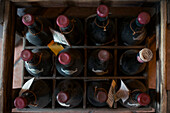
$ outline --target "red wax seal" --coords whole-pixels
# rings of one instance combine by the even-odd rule
[[[142,12],[138,15],[138,19],[137,17],[139,23],[143,25],[148,24],[150,21],[150,14],[146,12]]]
[[[149,95],[145,93],[142,93],[138,95],[137,100],[139,104],[145,106],[149,104],[150,102],[150,96]]]
[[[107,98],[108,98],[107,93],[103,92],[104,91],[99,91],[97,94],[97,100],[101,103],[102,103],[106,102]]]
[[[22,18],[23,25],[24,24],[27,26],[29,26],[33,24],[34,22],[34,17],[30,14],[25,14]]]
[[[58,57],[59,62],[64,65],[66,65],[70,63],[71,59],[71,57],[68,53],[64,52],[62,53],[60,53],[60,55]]]
[[[63,28],[68,26],[69,24],[69,20],[66,16],[62,15],[61,15],[57,18],[56,22],[59,27]]]
[[[109,59],[110,55],[108,51],[104,50],[100,50],[98,53],[98,56],[99,60],[104,61],[110,60]]]
[[[98,16],[102,17],[103,18],[108,16],[109,12],[109,8],[105,5],[99,5],[97,9],[97,12]]]
[[[14,106],[19,109],[22,109],[26,107],[27,105],[27,100],[25,98],[21,97],[17,97],[14,101]]]
[[[69,99],[69,97],[67,93],[63,92],[59,92],[57,96],[57,100],[61,103],[66,103]]]
[[[31,50],[28,50],[26,49],[22,51],[21,54],[21,58],[25,61],[30,61],[33,57],[34,53],[31,52]]]

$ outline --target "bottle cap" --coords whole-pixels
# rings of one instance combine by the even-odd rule
[[[98,56],[99,60],[103,61],[107,61],[109,59],[110,55],[108,51],[106,50],[101,50],[98,52]]]
[[[103,18],[108,16],[109,12],[109,8],[105,5],[99,5],[97,9],[97,12],[98,16],[102,17]]]
[[[68,26],[69,24],[69,20],[66,16],[62,15],[61,15],[57,18],[56,22],[59,27],[63,28]]]
[[[33,53],[29,50],[26,49],[22,51],[21,54],[21,58],[25,61],[30,61],[33,57],[34,53]]]
[[[25,14],[22,18],[23,25],[24,24],[27,26],[29,26],[33,24],[34,22],[34,17],[30,14]]]
[[[63,92],[59,92],[57,96],[57,100],[61,103],[66,103],[69,99],[69,97],[67,93]]]
[[[65,52],[64,52],[60,53],[60,55],[58,57],[59,62],[64,65],[65,65],[69,64],[71,60],[71,56],[67,53]]]
[[[27,105],[27,100],[25,98],[21,97],[17,97],[14,101],[14,106],[19,109],[22,109],[26,107]]]
[[[151,50],[147,48],[145,48],[139,51],[139,56],[138,54],[137,60],[142,63],[144,62],[148,62],[153,58],[153,54]]]
[[[144,25],[149,23],[150,19],[150,14],[146,12],[142,12],[139,14],[137,19],[140,24]]]
[[[107,102],[106,101],[108,97],[106,92],[100,91],[97,93],[97,100],[101,103]]]
[[[145,93],[142,93],[138,95],[137,100],[139,104],[145,106],[149,104],[150,102],[150,96],[149,95]]]

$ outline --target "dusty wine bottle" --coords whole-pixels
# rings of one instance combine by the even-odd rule
[[[147,33],[145,27],[145,25],[149,23],[150,19],[150,15],[146,12],[141,12],[138,16],[138,17],[129,21],[129,20],[122,22],[121,28],[120,32],[121,30],[121,36],[120,36],[122,40],[125,45],[138,45],[143,42],[143,41],[145,38]]]
[[[28,41],[30,43],[37,46],[47,46],[53,39],[51,32],[49,28],[51,26],[52,26],[50,22],[47,20],[43,18],[35,18],[30,14],[25,14],[22,18],[23,25],[24,23],[28,28],[28,30],[26,34],[26,38]]]
[[[60,32],[63,34],[71,45],[78,45],[82,44],[84,37],[84,35],[83,26],[81,22],[78,18],[72,17],[68,17],[64,15],[61,15],[57,18],[56,22],[59,27]]]
[[[110,84],[109,83],[104,81],[99,81],[101,82],[93,82],[89,83],[87,91],[87,96],[89,101],[93,106],[100,107],[105,106],[107,105],[106,100],[107,102],[109,88]]]
[[[65,48],[64,50],[60,51],[58,55],[57,56],[56,64],[56,68],[61,75],[66,76],[76,76],[80,74],[82,72],[83,68],[83,57],[79,51],[71,48]]]
[[[88,59],[88,69],[90,73],[97,75],[102,75],[111,74],[112,70],[113,72],[114,66],[113,68],[114,63],[113,62],[113,58],[112,54],[108,51],[103,49],[100,49],[93,51]]]
[[[137,80],[127,80],[124,82],[130,91],[131,91],[129,97],[124,103],[120,100],[120,103],[124,106],[130,108],[135,108],[143,106],[145,106],[149,105],[151,100],[149,95],[146,93],[144,92],[146,92],[146,88],[145,86],[141,81]]]
[[[32,50],[28,50],[26,49],[21,52],[21,57],[25,62],[25,67],[28,72],[32,75],[36,77],[39,76],[48,76],[52,75],[52,68],[53,64],[52,57],[51,53],[46,50],[41,50],[35,49],[31,51]]]
[[[18,97],[14,100],[14,104],[16,108],[21,109],[22,109],[28,106],[28,107],[33,108],[43,108],[48,105],[51,101],[51,90],[48,83],[42,80],[35,80],[31,86],[30,89],[22,93],[22,95]]]
[[[114,31],[115,27],[114,29],[114,24],[112,20],[108,16],[109,12],[109,8],[105,5],[100,5],[99,7],[98,5],[97,11],[97,15],[98,16],[94,17],[88,19],[87,28],[88,39],[92,41],[95,45],[105,45],[110,43],[114,41],[114,33],[115,35]]]
[[[153,58],[153,54],[151,50],[147,48],[145,48],[139,51],[137,50],[128,50],[123,53],[120,58],[120,69],[124,74],[129,75],[134,75],[138,74],[144,70],[146,66],[146,62],[148,62]]]
[[[56,99],[59,104],[64,107],[72,107],[70,108],[78,106],[82,101],[83,97],[83,89],[82,89],[80,84],[77,81],[73,80],[66,80],[62,81],[57,85],[56,90]]]

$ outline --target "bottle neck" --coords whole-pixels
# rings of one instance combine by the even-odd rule
[[[31,60],[26,63],[28,63],[32,65],[36,65],[39,64],[40,59],[41,61],[41,56],[37,54],[34,54],[32,59]]]
[[[73,28],[73,23],[71,21],[67,27],[60,27],[61,31],[64,32],[70,32]]]
[[[96,23],[101,26],[106,26],[107,25],[108,17],[108,16],[104,18],[101,17],[97,15],[96,18]]]
[[[40,32],[41,31],[41,27],[42,27],[41,23],[35,20],[35,21],[32,25],[28,26],[29,29],[31,33],[35,34]]]
[[[139,52],[137,55],[137,61],[140,63],[145,63],[140,57]]]
[[[28,91],[25,92],[20,96],[26,99],[27,101],[27,105],[33,104],[35,101],[36,100],[34,95],[32,95],[34,94]]]
[[[138,96],[143,92],[138,91],[134,91],[131,95],[132,100],[135,100],[133,101],[138,102],[137,100]]]

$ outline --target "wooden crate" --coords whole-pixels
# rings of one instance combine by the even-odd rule
[[[152,36],[156,38],[157,59],[156,63],[157,69],[156,75],[157,77],[156,81],[157,85],[156,91],[157,97],[155,101],[155,106],[150,106],[148,107],[131,109],[125,108],[116,108],[115,104],[115,109],[105,108],[94,108],[87,106],[86,91],[87,81],[92,80],[101,80],[124,79],[140,79],[146,81],[146,85],[148,84],[147,77],[143,76],[139,77],[135,76],[121,76],[118,70],[117,60],[120,50],[135,49],[140,49],[145,47],[149,47],[149,36],[146,41],[143,45],[135,46],[124,46],[118,43],[118,35],[115,36],[117,40],[114,45],[104,46],[92,46],[88,45],[88,40],[85,35],[85,40],[83,45],[79,46],[73,46],[71,47],[84,50],[83,54],[86,59],[87,57],[87,53],[93,49],[102,48],[108,49],[113,53],[115,61],[115,68],[112,76],[102,77],[92,77],[88,76],[87,67],[87,58],[84,62],[85,66],[84,67],[84,71],[82,77],[61,77],[56,75],[56,73],[51,77],[40,77],[35,79],[49,79],[53,81],[53,86],[55,86],[57,81],[63,79],[75,79],[85,81],[83,82],[84,90],[84,94],[82,106],[78,107],[80,108],[68,109],[60,108],[56,106],[55,95],[52,96],[53,99],[50,107],[37,110],[40,112],[45,111],[76,110],[74,111],[81,110],[112,111],[144,111],[151,112],[166,113],[167,106],[166,83],[166,29],[167,19],[166,8],[167,2],[163,0],[162,1],[156,0],[130,0],[132,1],[124,0],[107,0],[103,1],[95,0],[33,0],[35,1],[29,0],[6,0],[5,7],[4,24],[3,39],[2,68],[1,75],[2,79],[0,81],[0,111],[3,113],[10,113],[12,109],[12,86],[13,64],[14,46],[14,42],[15,38],[14,38],[16,22],[15,23],[16,17],[16,9],[19,7],[31,7],[29,8],[35,7],[51,10],[55,12],[49,14],[48,12],[44,13],[43,17],[52,18],[64,13],[66,15],[75,16],[84,19],[88,16],[92,14],[96,13],[96,8],[101,2],[109,6],[110,11],[112,14],[111,18],[115,21],[116,28],[119,24],[119,18],[130,16],[136,16],[140,11],[144,10],[150,12],[153,17],[154,15],[156,19],[155,30],[156,31]],[[45,46],[35,47],[37,46],[31,46],[27,45],[25,38],[24,40],[24,48],[29,49],[33,49],[37,48],[42,49],[49,49]],[[31,77],[25,76],[25,72],[23,70],[24,80],[27,80]],[[34,111],[29,108],[20,111]],[[40,16],[41,12],[38,14],[37,12],[36,16]],[[118,30],[116,29],[116,34]],[[75,9],[79,8],[79,10]]]

